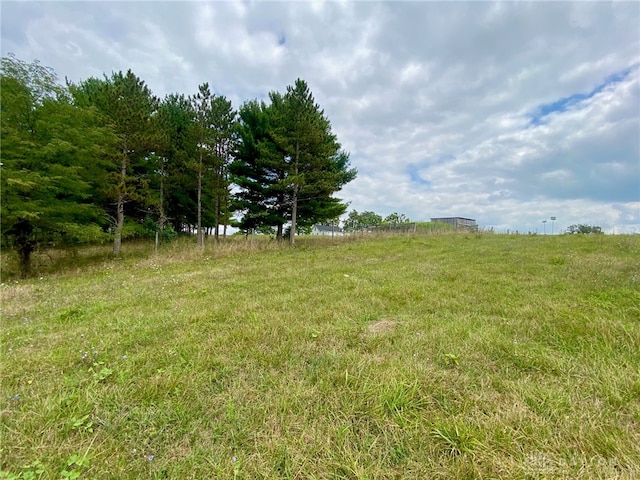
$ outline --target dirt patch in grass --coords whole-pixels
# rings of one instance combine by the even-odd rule
[[[399,322],[389,319],[382,319],[378,321],[369,325],[368,328],[368,333],[372,335],[378,335],[388,333],[394,330],[397,326]]]

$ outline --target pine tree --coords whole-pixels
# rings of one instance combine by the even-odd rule
[[[287,197],[290,207],[290,243],[294,245],[297,225],[300,217],[303,221],[301,226],[309,226],[314,223],[339,216],[346,210],[346,206],[331,196],[345,184],[354,179],[356,175],[356,169],[349,169],[348,155],[342,149],[331,129],[331,124],[315,101],[306,83],[299,78],[293,86],[289,86],[281,101],[277,96],[272,96],[273,105],[276,110],[276,126],[272,134],[275,141],[284,154],[283,160],[287,177],[283,182],[287,188]]]
[[[229,167],[232,182],[240,188],[234,196],[235,210],[242,212],[242,218],[236,226],[246,232],[263,227],[276,227],[278,240],[282,238],[283,226],[287,220],[284,208],[284,197],[285,191],[281,184],[286,174],[283,161],[283,155],[271,137],[274,121],[273,108],[255,100],[246,102],[239,110],[238,143],[236,157]]]
[[[133,175],[133,163],[146,158],[157,147],[152,117],[157,108],[158,102],[144,82],[135,75],[132,71],[128,70],[126,74],[118,72],[102,80],[91,78],[72,88],[77,105],[95,106],[104,117],[105,123],[111,127],[118,140],[117,149],[113,156],[114,168],[109,180],[109,196],[115,200],[115,212],[113,253],[120,254],[125,216],[125,205],[132,201],[144,202],[144,176]]]
[[[214,226],[214,236],[217,243],[219,236],[219,227],[221,223],[228,224],[230,216],[230,184],[228,168],[236,150],[237,142],[237,113],[233,109],[230,101],[223,96],[215,95],[211,102],[211,116],[213,133],[215,144],[213,162]]]
[[[164,178],[168,179],[163,186],[163,208],[167,221],[171,223],[175,231],[181,232],[184,225],[192,225],[197,223],[197,183],[194,179],[191,160],[197,156],[197,145],[193,136],[195,117],[192,104],[190,99],[181,94],[170,94],[161,102],[158,112],[158,124],[164,138],[161,154],[166,161]]]
[[[239,227],[246,229],[264,226],[276,226],[278,239],[282,237],[282,229],[285,222],[290,222],[290,243],[294,244],[297,227],[305,228],[317,223],[338,217],[346,211],[346,205],[332,195],[343,186],[356,177],[356,170],[349,167],[349,156],[342,149],[331,129],[331,124],[315,101],[306,83],[298,78],[294,86],[288,86],[286,94],[270,92],[270,105],[253,101],[244,104],[240,111],[240,142],[237,159],[231,166],[235,182],[240,190],[237,195],[238,209],[244,213]]]
[[[197,146],[197,156],[196,160],[192,162],[192,168],[196,171],[197,185],[197,243],[199,247],[204,247],[204,234],[202,226],[202,202],[203,180],[206,169],[211,160],[213,147],[213,142],[210,125],[211,125],[211,104],[212,96],[208,84],[205,83],[199,86],[199,92],[191,99],[193,109],[195,113],[195,121],[192,125],[192,130]]]

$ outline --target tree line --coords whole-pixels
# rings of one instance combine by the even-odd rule
[[[404,214],[400,214],[396,212],[390,214],[384,218],[380,215],[372,211],[367,211],[359,212],[356,210],[351,210],[344,222],[343,227],[344,231],[349,232],[356,232],[366,230],[370,228],[385,227],[396,227],[412,223],[412,220]]]
[[[334,220],[346,212],[347,205],[333,195],[358,174],[332,130],[331,124],[304,81],[299,78],[283,92],[269,92],[268,101],[248,100],[236,111],[226,96],[212,92],[208,83],[202,83],[194,94],[171,93],[160,100],[132,70],[62,85],[53,70],[37,62],[27,63],[11,55],[2,58],[0,76],[1,146],[1,214],[2,246],[16,248],[23,274],[28,274],[31,254],[40,245],[112,240],[114,254],[120,254],[123,238],[144,235],[155,236],[157,241],[188,231],[195,234],[196,244],[204,245],[205,232],[211,232],[216,242],[230,224],[247,233],[254,230],[272,231],[279,240],[287,237],[294,245],[296,232],[315,224]]]

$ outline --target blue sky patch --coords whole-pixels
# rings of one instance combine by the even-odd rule
[[[448,155],[443,155],[423,161],[411,163],[406,166],[406,172],[409,176],[412,183],[424,186],[431,187],[432,182],[426,179],[420,174],[421,170],[425,170],[429,167],[446,163],[454,159],[454,155],[446,154]]]
[[[431,182],[425,179],[420,175],[420,170],[424,167],[414,164],[409,164],[407,167],[407,172],[409,175],[412,183],[420,184],[421,185],[430,186]]]
[[[627,78],[638,65],[634,65],[630,67],[607,77],[604,82],[600,84],[588,93],[577,93],[567,97],[562,98],[553,102],[539,106],[537,110],[531,114],[530,126],[535,126],[540,125],[545,123],[545,118],[551,114],[557,112],[565,112],[573,106],[596,95],[609,86],[620,82]]]

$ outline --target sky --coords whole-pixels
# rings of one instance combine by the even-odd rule
[[[474,218],[480,227],[500,232],[561,232],[572,224],[598,225],[610,233],[640,233],[640,2],[352,2],[348,1],[130,2],[19,2],[1,1],[1,55],[11,52],[24,61],[38,60],[72,82],[130,68],[161,98],[170,93],[195,94],[200,83],[208,82],[215,93],[228,97],[236,108],[249,99],[266,99],[270,90],[283,92],[299,78],[304,78],[358,172],[357,178],[336,195],[349,203],[349,210],[372,211],[384,216],[396,211],[418,221],[447,216]]]

